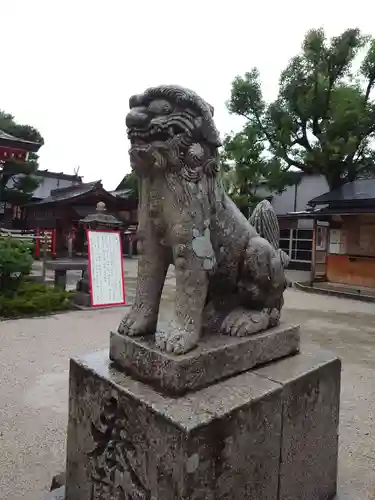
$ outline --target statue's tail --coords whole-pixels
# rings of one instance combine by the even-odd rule
[[[264,200],[258,203],[250,217],[249,221],[254,227],[260,236],[265,239],[279,252],[283,267],[286,268],[289,264],[289,256],[284,251],[279,248],[279,244],[280,232],[279,225],[276,213],[274,209],[268,200]]]

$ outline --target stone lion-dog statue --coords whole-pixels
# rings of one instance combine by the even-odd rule
[[[226,194],[219,176],[218,152],[221,142],[213,120],[213,108],[193,91],[177,86],[157,86],[130,98],[130,109],[126,121],[131,147],[129,151],[131,165],[139,179],[139,204],[138,247],[140,253],[135,301],[130,311],[119,324],[118,333],[131,336],[154,334],[157,347],[170,353],[183,354],[194,348],[205,331],[234,336],[248,336],[278,325],[286,283],[284,271],[286,257],[278,247],[278,225],[276,215],[268,202],[262,202],[251,216],[268,239],[262,237]],[[175,317],[165,332],[157,332],[159,305],[166,274],[170,264],[174,264],[176,280]]]

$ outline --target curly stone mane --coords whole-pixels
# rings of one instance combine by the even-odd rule
[[[221,144],[220,137],[213,120],[214,108],[205,101],[193,91],[176,86],[161,86],[148,89],[144,93],[130,98],[130,106],[131,110],[127,117],[128,135],[131,142],[131,147],[129,152],[132,166],[139,176],[146,176],[151,174],[153,170],[164,170],[168,184],[175,191],[177,196],[189,198],[188,183],[200,181],[203,177],[207,177],[210,185],[208,190],[212,197],[214,186],[213,181],[218,171],[218,148]],[[182,179],[186,181],[184,185],[185,189],[181,189]]]

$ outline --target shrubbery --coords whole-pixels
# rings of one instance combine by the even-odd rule
[[[23,279],[30,274],[33,261],[33,245],[25,242],[14,240],[10,238],[0,238],[0,294],[10,294],[17,289],[20,283],[22,283]]]
[[[67,292],[57,288],[53,288],[47,285],[24,280],[20,285],[14,294],[0,295],[0,317],[7,318],[18,317],[28,315],[44,315],[54,312],[67,310],[71,308],[72,292]]]
[[[33,246],[28,243],[8,239],[0,239],[0,317],[4,318],[8,318],[32,315],[43,315],[59,311],[67,310],[71,308],[72,292],[68,292],[42,284],[31,281],[28,277],[31,271],[33,260]]]

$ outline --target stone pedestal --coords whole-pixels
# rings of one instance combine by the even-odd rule
[[[279,482],[279,500],[324,500],[333,498],[337,485],[338,447],[339,414],[340,404],[341,360],[323,351],[317,350],[308,355],[302,354],[270,364],[255,371],[255,374],[282,385],[282,435],[280,455]]]
[[[88,308],[89,307],[91,307],[91,297],[90,293],[88,293],[81,291],[76,291],[73,298],[75,305]]]
[[[177,356],[163,352],[156,348],[154,336],[144,337],[128,337],[112,332],[110,339],[110,358],[119,368],[124,370],[132,376],[157,388],[167,394],[176,396],[212,384],[217,381],[280,358],[297,353],[300,345],[300,328],[296,325],[288,325],[281,323],[280,325],[264,332],[247,337],[233,337],[221,335],[208,335],[204,336],[197,348],[186,354]]]
[[[56,269],[55,272],[54,282],[54,286],[61,289],[65,291],[66,290],[67,280],[67,270],[65,269]]]
[[[229,377],[178,397],[171,397],[125,374],[112,365],[107,350],[71,361],[70,376],[70,400],[67,449],[66,500],[117,500],[130,498],[140,500],[325,500],[332,499],[336,491],[339,399],[341,365],[339,359],[328,354],[299,354],[275,361],[266,366]]]
[[[79,306],[87,307],[91,307],[91,298],[90,287],[89,272],[87,267],[83,272],[82,277],[78,281],[76,287],[76,291],[73,299],[75,304]]]
[[[44,500],[66,500],[65,489],[65,487],[63,486],[48,493],[43,499]]]

